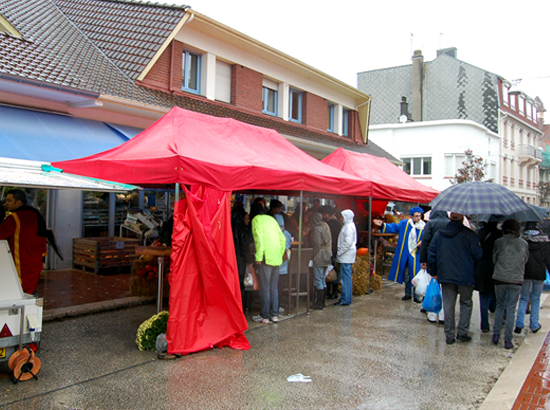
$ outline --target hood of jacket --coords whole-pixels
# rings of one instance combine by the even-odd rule
[[[353,219],[354,215],[353,211],[346,209],[341,212],[341,214],[344,219],[344,225],[349,225],[347,224],[353,223]]]
[[[429,219],[430,221],[443,219],[448,220],[450,220],[446,211],[436,210],[430,212]]]
[[[323,222],[322,218],[322,214],[318,212],[314,212],[310,217],[310,224],[311,228],[313,228],[319,225]]]
[[[456,236],[459,233],[465,229],[469,229],[465,227],[461,221],[453,221],[451,220],[447,225],[439,230],[442,236],[449,238]]]

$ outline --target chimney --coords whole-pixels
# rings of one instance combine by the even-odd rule
[[[422,85],[423,77],[423,56],[421,50],[415,50],[412,59],[412,102],[411,100],[412,108],[412,121],[422,121],[423,117],[422,112],[422,108],[423,102],[422,93],[423,83]]]
[[[456,59],[457,57],[457,48],[455,47],[449,47],[451,48],[446,48],[438,50],[437,51],[437,57],[441,56],[442,55],[448,55]]]

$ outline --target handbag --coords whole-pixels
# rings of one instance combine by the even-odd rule
[[[255,270],[252,264],[247,264],[245,274],[245,278],[243,282],[244,285],[247,286],[251,287],[256,291],[259,287],[259,283],[257,277],[255,273]]]
[[[325,272],[325,281],[329,283],[337,281],[337,275],[336,270],[335,270],[333,265],[328,265]]]
[[[416,276],[412,279],[412,283],[415,288],[415,294],[421,296],[425,296],[428,285],[430,282],[431,277],[427,272],[425,269],[421,269]]]
[[[423,301],[422,306],[427,312],[433,312],[438,314],[442,308],[442,299],[440,286],[436,280],[432,278],[427,288],[425,297]]]

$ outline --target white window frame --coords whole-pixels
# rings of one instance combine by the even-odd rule
[[[298,123],[302,123],[302,92],[293,88],[289,88],[289,120]],[[293,118],[292,115],[295,104],[297,104],[297,108],[298,118]],[[298,101],[295,101],[295,96],[298,96]]]
[[[432,176],[432,156],[425,156],[423,157],[404,157],[400,160],[405,163],[409,162],[409,169],[408,174],[412,176],[418,176],[416,177],[425,176]],[[429,174],[425,172],[424,165],[425,160],[429,160],[430,166]],[[415,165],[414,167],[416,161],[420,161],[420,173],[414,173]],[[407,173],[407,171],[404,166],[403,171]]]

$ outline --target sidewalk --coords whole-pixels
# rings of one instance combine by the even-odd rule
[[[479,409],[484,410],[544,410],[550,408],[550,332],[550,304],[547,293],[543,293],[541,302],[540,323],[543,329],[535,334],[529,332],[513,355],[512,359]]]

